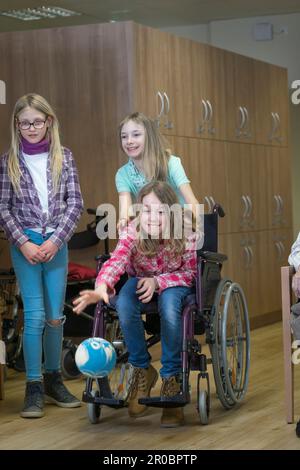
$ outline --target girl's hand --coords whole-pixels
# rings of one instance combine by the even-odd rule
[[[109,303],[109,298],[106,284],[101,284],[94,290],[87,290],[81,291],[78,298],[73,301],[74,306],[76,307],[72,310],[76,313],[79,314],[84,310],[86,306],[90,304],[97,303],[102,299],[105,303]]]
[[[294,292],[296,297],[299,298],[300,298],[300,273],[298,270],[294,276],[293,275],[292,282],[292,288]]]
[[[117,224],[117,228],[119,234],[128,224],[128,219],[124,218],[123,218],[119,219],[119,220]]]
[[[58,247],[56,244],[49,240],[47,240],[40,246],[40,250],[43,256],[43,260],[44,262],[48,262],[52,260],[58,251]]]
[[[42,262],[46,259],[44,255],[41,251],[39,246],[29,241],[28,241],[21,245],[20,250],[23,255],[30,264],[34,265],[38,263]]]
[[[137,288],[136,292],[140,301],[144,303],[149,303],[152,298],[154,293],[157,288],[158,287],[157,282],[154,278],[140,278],[137,284]]]

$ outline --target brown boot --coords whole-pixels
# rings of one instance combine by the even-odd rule
[[[174,408],[163,408],[161,419],[161,427],[171,428],[173,427],[177,427],[184,424],[184,418],[183,407],[178,407]],[[180,385],[175,376],[170,376],[172,377],[162,379],[161,397],[167,397],[169,398],[179,394],[181,390]]]
[[[148,369],[138,368],[134,367],[130,381],[130,390],[129,395],[128,410],[129,416],[136,418],[144,415],[147,409],[146,405],[139,404],[138,401],[141,398],[148,397],[150,394],[150,390],[154,387],[156,383],[158,378],[158,374],[156,370],[150,365]]]

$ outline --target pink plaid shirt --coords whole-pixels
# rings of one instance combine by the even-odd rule
[[[114,290],[114,286],[123,274],[127,272],[129,276],[143,278],[148,277],[156,279],[159,287],[158,294],[169,287],[180,286],[191,287],[194,282],[197,266],[197,254],[196,249],[191,249],[195,244],[195,236],[191,235],[188,239],[189,245],[189,249],[186,249],[182,255],[174,255],[167,247],[162,244],[159,248],[158,253],[153,257],[147,256],[137,250],[136,233],[132,225],[128,228],[126,236],[122,235],[116,247],[109,260],[105,262],[98,275],[96,281],[96,286],[103,282],[112,290]]]

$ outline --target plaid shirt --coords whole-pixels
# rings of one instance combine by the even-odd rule
[[[191,249],[196,246],[194,234],[188,238],[189,249],[186,249],[182,255],[175,255],[163,245],[161,245],[156,256],[152,257],[147,256],[137,250],[136,232],[132,224],[126,231],[126,237],[123,232],[120,238],[117,246],[109,260],[105,262],[98,275],[96,281],[96,286],[104,282],[113,292],[115,285],[123,273],[127,272],[132,277],[138,277],[143,278],[148,277],[156,279],[159,287],[157,291],[159,293],[170,287],[181,286],[191,287],[194,282],[197,266],[197,254],[196,249]]]
[[[63,146],[63,156],[64,154],[62,173],[58,191],[54,193],[52,182],[52,177],[50,163],[50,158],[48,158],[47,167],[48,213],[43,212],[36,188],[21,153],[19,158],[19,162],[21,173],[19,194],[15,192],[9,178],[7,166],[8,162],[8,155],[6,154],[0,158],[0,226],[2,226],[10,242],[18,247],[25,243],[29,238],[24,233],[24,229],[28,229],[40,226],[44,235],[47,226],[55,227],[54,232],[49,239],[59,247],[59,248],[70,239],[76,227],[78,221],[83,210],[83,204],[76,167],[71,151]]]

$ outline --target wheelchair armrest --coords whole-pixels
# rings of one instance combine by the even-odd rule
[[[109,259],[111,255],[109,254],[103,254],[101,255],[97,255],[95,258],[96,261],[102,261],[103,263]]]
[[[221,264],[229,258],[225,255],[220,253],[215,252],[205,251],[199,250],[197,254],[199,255],[197,256],[208,261],[216,262],[220,262]]]

